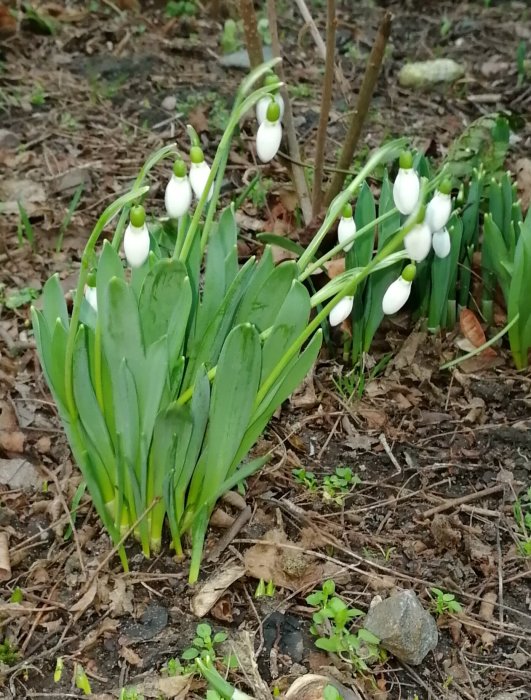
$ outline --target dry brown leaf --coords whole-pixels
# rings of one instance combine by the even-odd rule
[[[466,339],[471,342],[474,347],[478,348],[487,342],[485,334],[477,317],[471,309],[463,309],[460,313],[459,323],[461,332]],[[497,355],[496,351],[491,347],[484,349],[481,353],[483,357],[496,357]]]
[[[11,570],[9,550],[9,541],[7,533],[3,532],[0,532],[0,581],[8,581],[11,577]]]
[[[132,666],[141,667],[143,663],[143,659],[132,649],[126,646],[121,646],[119,650],[119,655],[124,658],[126,662]]]
[[[480,603],[479,616],[480,618],[486,621],[490,621],[493,619],[495,606],[499,595],[494,591],[487,591],[484,595],[481,604]]]
[[[207,614],[215,604],[225,593],[229,587],[246,573],[245,568],[239,564],[227,565],[223,570],[217,572],[206,581],[200,585],[199,589],[192,598],[190,605],[192,613],[200,618]]]
[[[234,523],[235,519],[230,515],[223,510],[218,507],[212,514],[210,521],[210,526],[215,528],[226,529],[231,527]]]
[[[109,611],[112,617],[118,617],[127,613],[132,614],[134,609],[133,602],[133,590],[127,588],[126,582],[123,577],[117,577],[114,582],[114,588],[109,595]]]
[[[0,4],[0,36],[8,36],[15,33],[17,24],[15,18],[11,13],[9,9],[2,4]]]
[[[25,434],[19,431],[9,432],[0,431],[0,448],[9,453],[20,453],[24,452]]]
[[[232,600],[229,595],[225,595],[213,606],[210,612],[211,616],[220,621],[227,622],[233,622],[233,609]]]
[[[96,576],[91,583],[88,589],[81,597],[77,602],[70,607],[70,612],[74,612],[81,613],[85,611],[92,603],[95,597],[97,590],[98,584],[98,580]]]
[[[189,112],[188,121],[190,123],[197,133],[208,132],[209,129],[208,118],[204,107],[199,105]]]
[[[522,206],[524,212],[528,209],[531,203],[531,159],[527,158],[521,158],[516,161],[516,168],[517,180],[518,194],[520,198]]]
[[[325,262],[324,266],[330,279],[333,279],[341,274],[345,272],[345,258],[343,257],[341,258],[335,259]],[[320,274],[320,270],[316,270],[315,274]]]
[[[161,696],[166,699],[181,700],[187,700],[192,678],[189,676],[179,676],[163,677],[158,674],[154,674],[137,682],[134,678],[131,681],[138,693],[148,698],[160,698]]]

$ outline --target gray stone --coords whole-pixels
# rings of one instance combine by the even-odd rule
[[[413,665],[419,665],[428,653],[436,648],[438,641],[438,630],[434,619],[423,607],[413,590],[406,590],[395,594],[371,607],[364,621],[364,627],[379,638],[383,647],[401,661]]]
[[[16,149],[20,143],[20,139],[18,135],[6,129],[0,129],[0,148],[11,149]]]
[[[177,103],[177,99],[176,97],[172,95],[167,95],[163,100],[161,104],[161,107],[166,110],[171,112],[175,110]]]
[[[404,87],[421,88],[427,88],[432,87],[438,84],[447,84],[455,81],[463,76],[465,72],[464,67],[451,59],[436,59],[427,61],[410,63],[403,66],[400,71],[398,77],[399,84]]]

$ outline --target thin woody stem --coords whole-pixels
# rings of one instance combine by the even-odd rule
[[[359,93],[356,107],[353,113],[341,153],[337,165],[338,170],[332,179],[325,198],[325,204],[329,205],[342,188],[345,178],[344,174],[339,171],[345,169],[351,165],[356,146],[360,136],[368,111],[383,59],[385,50],[390,33],[392,16],[390,12],[386,12],[379,27],[366,67]]]
[[[253,0],[240,0],[239,4],[241,17],[243,25],[245,37],[245,42],[249,57],[251,68],[253,69],[263,63],[263,58],[262,43],[258,31],[257,19]]]
[[[326,141],[328,122],[332,97],[334,70],[336,15],[336,9],[335,0],[327,0],[326,50],[326,57],[320,113],[320,117],[316,144],[315,165],[312,200],[312,213],[313,217],[317,216],[321,207],[323,196],[322,190],[324,167],[324,160]]]

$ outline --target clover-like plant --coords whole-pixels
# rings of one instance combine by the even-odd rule
[[[415,229],[426,193],[438,183],[422,181],[416,206],[369,261],[348,270],[311,295],[305,281],[331,257],[364,233],[361,229],[316,260],[322,241],[371,172],[379,165],[397,157],[405,145],[403,139],[391,142],[374,153],[346,189],[333,201],[316,236],[298,258],[275,265],[270,247],[240,265],[237,253],[237,230],[233,206],[217,214],[224,173],[234,132],[241,118],[266,96],[270,100],[257,136],[257,151],[263,161],[272,158],[279,143],[282,113],[275,96],[280,84],[270,76],[275,60],[254,70],[241,85],[211,166],[207,163],[196,134],[190,127],[190,170],[173,144],[156,152],[144,164],[131,190],[109,205],[95,225],[84,250],[71,311],[68,307],[56,274],[44,285],[41,308],[31,309],[38,354],[74,456],[82,472],[95,507],[117,549],[125,569],[128,565],[124,542],[131,532],[140,543],[145,557],[161,549],[164,523],[168,522],[175,554],[183,554],[183,536],[191,540],[190,582],[197,581],[208,522],[218,497],[264,465],[268,456],[245,460],[277,408],[301,382],[317,357],[321,344],[321,324],[373,273],[408,258],[408,252],[399,249],[406,236]],[[149,187],[144,184],[151,169],[163,159],[172,157],[176,161],[164,196],[169,219],[150,220],[144,207]],[[98,241],[111,220],[119,214],[114,236],[97,250]],[[125,264],[119,253],[123,242]],[[266,76],[265,85],[253,89]]]

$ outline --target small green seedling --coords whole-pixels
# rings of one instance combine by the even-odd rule
[[[455,598],[455,594],[447,593],[437,588],[431,588],[431,593],[436,597],[432,599],[431,607],[433,612],[438,616],[449,613],[461,613],[463,608],[460,603]]]
[[[196,663],[198,659],[207,659],[220,660],[228,668],[235,668],[239,665],[234,655],[228,655],[220,659],[217,652],[217,647],[228,638],[227,632],[218,632],[212,636],[212,628],[207,623],[200,623],[196,629],[196,635],[191,646],[184,650],[181,656],[182,661],[187,662],[183,664],[180,660],[173,658],[169,659],[163,669],[164,674],[171,677],[179,675],[184,675],[197,672],[197,667]]]
[[[17,586],[13,591],[11,594],[10,598],[10,602],[13,603],[18,604],[22,603],[23,599],[23,592],[21,588]]]
[[[347,467],[337,467],[334,474],[324,478],[323,483],[323,497],[325,501],[332,501],[339,505],[343,504],[344,496],[348,494],[352,488],[362,482],[358,475],[353,473],[351,468]]]
[[[323,695],[323,700],[343,700],[343,696],[339,692],[334,686],[329,684],[324,688]]]
[[[56,683],[60,682],[64,668],[64,664],[63,659],[62,657],[57,657],[56,662],[56,664],[54,672],[54,683]]]
[[[517,547],[519,552],[526,557],[531,557],[531,485],[522,498],[518,498],[513,505],[513,513],[517,528]]]
[[[119,696],[119,700],[145,700],[145,696],[140,693],[136,688],[122,688]]]
[[[18,661],[19,657],[18,652],[16,648],[8,639],[4,639],[0,644],[0,663],[7,666],[12,665]]]
[[[296,481],[304,486],[308,491],[312,492],[316,492],[318,488],[318,484],[317,479],[314,473],[310,471],[306,471],[303,467],[299,469],[294,469],[292,473]]]
[[[265,583],[264,579],[260,579],[260,580],[255,593],[255,598],[266,597],[274,597],[275,593],[275,586],[273,581],[271,580]]]
[[[167,17],[191,17],[195,15],[197,10],[195,3],[185,0],[169,0],[166,4],[165,13]]]
[[[220,41],[223,54],[231,54],[242,48],[242,23],[229,18],[225,21]]]
[[[81,664],[76,664],[74,674],[75,681],[75,685],[78,689],[82,691],[84,695],[90,695],[92,692],[91,686],[88,678]]]
[[[32,250],[36,251],[36,243],[33,228],[26,210],[22,203],[17,201],[20,217],[17,229],[17,235],[19,246],[24,245],[24,238],[26,238],[29,243]]]
[[[317,607],[310,630],[317,638],[315,643],[318,648],[338,655],[352,666],[355,671],[363,674],[369,671],[369,664],[386,658],[385,651],[379,647],[380,641],[375,635],[364,629],[352,630],[353,620],[364,615],[363,611],[348,606],[342,599],[335,595],[335,584],[333,580],[328,580],[323,583],[322,589],[316,591],[306,598],[306,602],[310,605]]]

